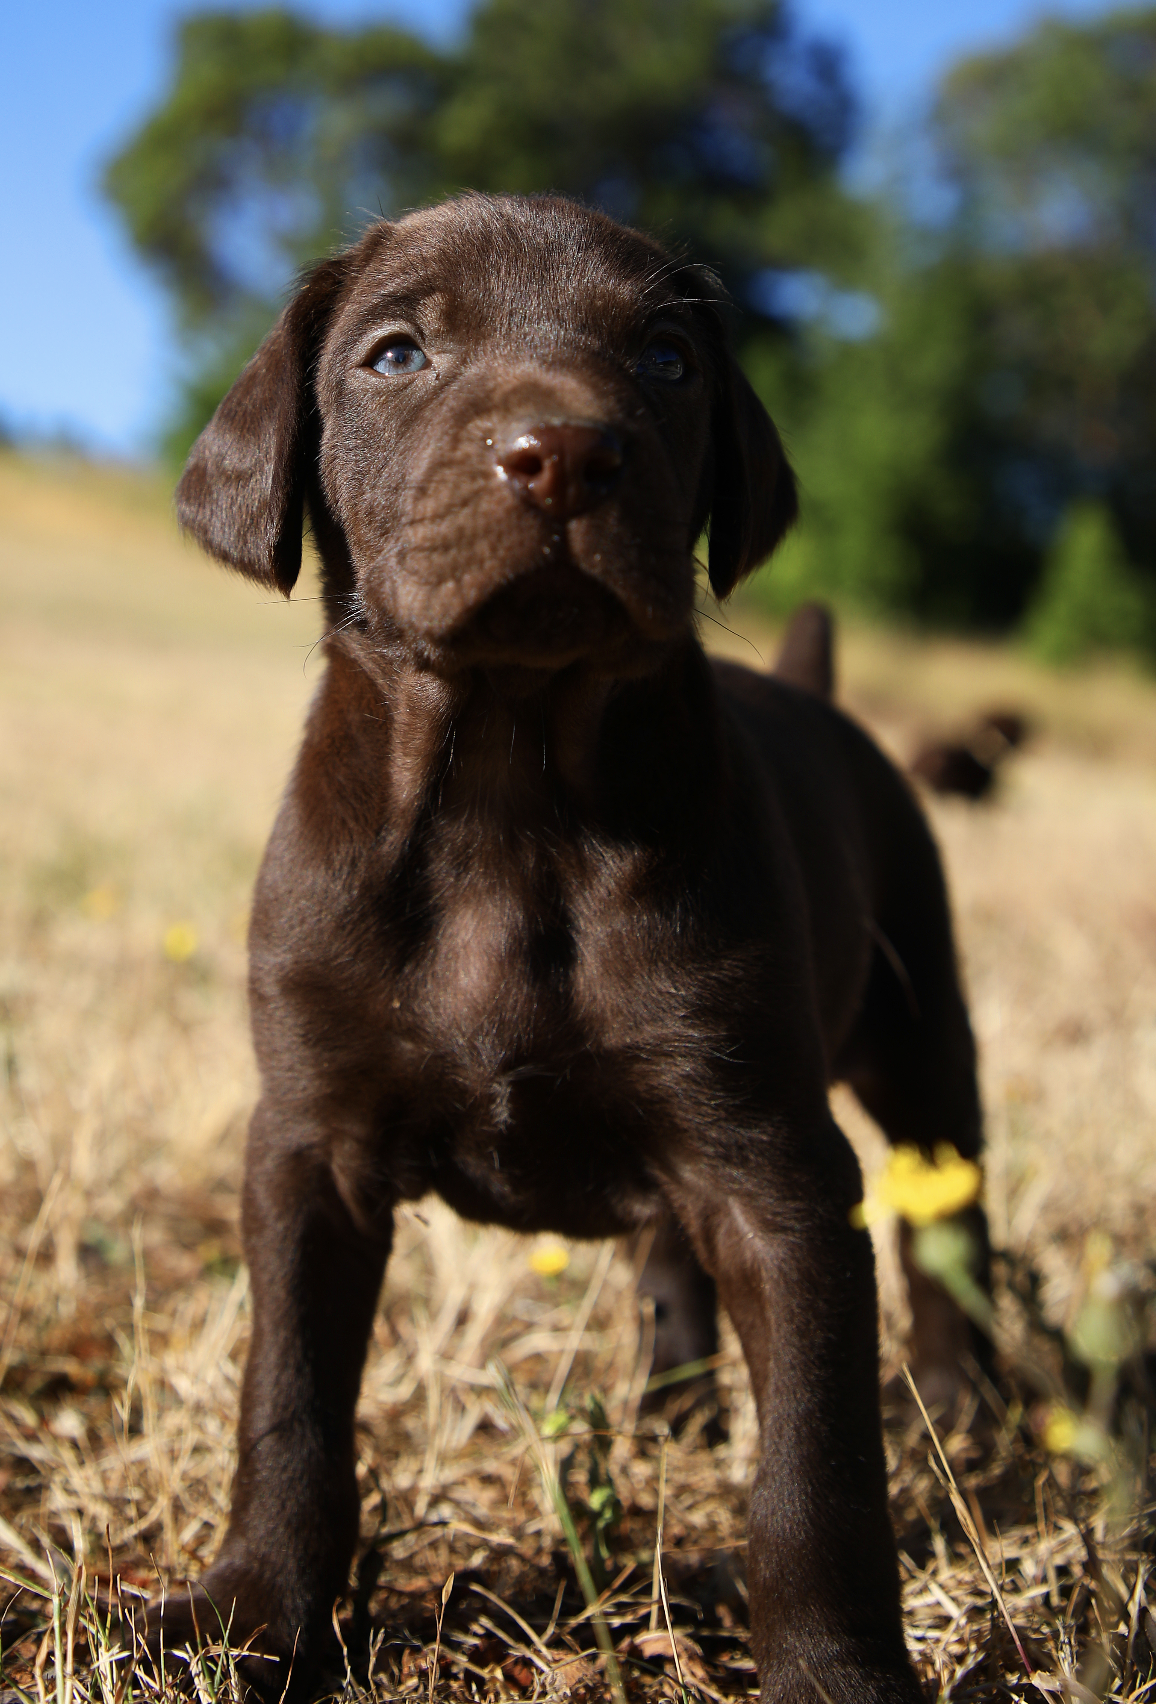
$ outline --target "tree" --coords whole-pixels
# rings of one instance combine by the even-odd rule
[[[866,609],[903,609],[937,621],[1006,628],[1018,623],[1041,578],[1049,550],[1073,503],[1105,504],[1131,564],[1156,585],[1156,10],[1117,13],[1091,24],[1043,23],[1010,51],[964,62],[951,71],[941,89],[926,141],[941,164],[939,215],[921,219],[912,196],[894,192],[878,207],[873,259],[860,273],[881,307],[879,332],[857,344],[811,334],[808,381],[787,391],[781,415],[803,479],[805,525],[778,578],[784,591],[821,590]]]
[[[1084,502],[1073,505],[1066,514],[1046,561],[1043,575],[1027,614],[1025,630],[1029,646],[1044,661],[1059,665],[1074,663],[1096,649],[1150,650],[1154,638],[1152,588],[1141,581],[1125,556],[1110,516],[1102,504]]]
[[[464,189],[572,193],[713,263],[749,317],[749,331],[789,351],[791,316],[778,304],[773,281],[804,267],[853,278],[863,219],[837,186],[836,169],[850,138],[855,109],[837,52],[798,35],[776,0],[500,0],[481,0],[459,45],[443,51],[390,26],[334,32],[280,11],[196,14],[180,26],[174,80],[165,101],[108,167],[104,187],[125,218],[135,246],[169,286],[195,361],[175,447],[182,450],[265,327],[300,263],[349,239],[368,219]]]
[[[943,87],[937,120],[951,181],[958,197],[957,239],[968,251],[990,320],[986,369],[979,377],[991,427],[1019,463],[1025,525],[1044,538],[1053,535],[1068,504],[1079,496],[1103,500],[1113,513],[1130,556],[1156,571],[1156,485],[1151,474],[1156,428],[1156,10],[1120,11],[1089,25],[1045,22],[1012,52],[962,64]]]

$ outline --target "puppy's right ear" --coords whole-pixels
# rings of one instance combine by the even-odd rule
[[[738,581],[766,560],[798,516],[797,485],[774,423],[734,357],[728,353],[723,361],[712,420],[714,439],[714,484],[709,531],[709,581],[718,600],[728,597]]]
[[[348,270],[341,256],[316,266],[223,400],[194,445],[175,493],[178,522],[213,556],[259,582],[288,596],[299,574],[308,461],[316,451],[319,425],[312,376],[320,345]]]

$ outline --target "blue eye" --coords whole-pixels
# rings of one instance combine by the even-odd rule
[[[640,377],[668,382],[677,381],[685,375],[686,362],[680,350],[671,342],[657,340],[646,347],[636,365],[636,372]]]
[[[427,364],[427,356],[414,341],[407,337],[397,337],[380,352],[372,364],[374,370],[387,376],[406,374],[418,371]]]

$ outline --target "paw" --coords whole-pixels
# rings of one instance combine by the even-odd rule
[[[168,1679],[181,1682],[183,1670],[199,1696],[204,1696],[205,1685],[198,1672],[215,1675],[233,1665],[248,1689],[274,1704],[287,1692],[292,1699],[315,1668],[295,1630],[288,1630],[283,1611],[268,1587],[231,1564],[217,1564],[198,1584],[186,1582],[146,1605],[143,1644],[159,1673],[162,1662]]]
[[[873,1662],[848,1659],[837,1662],[825,1661],[813,1652],[776,1666],[765,1676],[760,1691],[760,1704],[819,1704],[820,1698],[831,1704],[926,1704],[923,1688],[905,1657],[893,1665],[881,1666]]]

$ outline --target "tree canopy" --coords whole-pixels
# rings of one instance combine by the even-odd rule
[[[331,31],[286,11],[194,14],[179,29],[172,84],[162,104],[107,169],[106,185],[140,252],[167,282],[195,359],[174,449],[186,445],[272,317],[299,264],[352,238],[366,221],[463,189],[571,192],[716,266],[741,311],[740,346],[749,371],[784,429],[802,478],[805,523],[769,585],[771,598],[819,590],[866,609],[909,611],[940,621],[1009,626],[1032,604],[1069,511],[1091,504],[1149,597],[1156,575],[1156,8],[1118,12],[1091,23],[1044,21],[1009,50],[961,62],[944,80],[922,144],[937,163],[939,194],[934,218],[900,187],[869,200],[848,195],[838,175],[854,131],[857,105],[839,54],[803,34],[777,0],[479,0],[458,40],[443,49],[390,25]]]
[[[443,50],[392,26],[333,31],[283,10],[192,15],[179,28],[173,82],[164,102],[107,168],[105,188],[125,218],[137,249],[165,280],[202,358],[186,437],[254,341],[301,262],[351,239],[367,220],[461,190],[570,193],[644,227],[715,265],[755,323],[778,332],[790,321],[773,292],[774,277],[801,266],[852,269],[856,239],[854,211],[837,185],[836,168],[850,137],[855,108],[837,52],[799,35],[775,0],[482,0],[459,42]]]
[[[976,393],[989,434],[1002,447],[1007,500],[1027,537],[1046,544],[1067,504],[1084,498],[1107,502],[1131,554],[1156,569],[1156,164],[1156,11],[1118,12],[1090,25],[1045,22],[1015,50],[960,66],[944,85],[937,116],[948,172],[958,197],[957,242],[969,262],[985,331],[985,358]]]
[[[937,620],[1005,628],[1021,620],[1071,505],[1101,504],[1135,566],[1156,586],[1156,10],[1117,13],[1091,24],[1043,22],[1010,51],[962,62],[944,79],[925,139],[938,166],[938,212],[930,220],[899,191],[876,203],[871,284],[881,309],[879,332],[863,342],[815,347],[810,383],[788,394],[786,422],[809,496],[809,522],[780,578],[783,588],[806,584],[870,609],[906,609]]]

